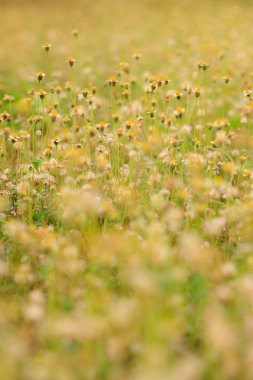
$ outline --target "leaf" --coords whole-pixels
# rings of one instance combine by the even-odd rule
[[[38,159],[34,161],[33,160],[32,164],[35,169],[38,170],[38,169],[41,165],[43,161],[39,159]]]

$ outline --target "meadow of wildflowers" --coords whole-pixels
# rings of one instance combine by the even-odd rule
[[[0,379],[19,380],[253,380],[253,198],[253,53],[252,44],[253,4],[251,0],[156,0],[84,0],[28,1],[2,0],[0,31],[0,308]]]

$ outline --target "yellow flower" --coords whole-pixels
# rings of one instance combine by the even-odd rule
[[[134,52],[132,55],[132,56],[135,60],[139,60],[141,57],[142,56],[140,52]]]
[[[72,56],[68,56],[66,60],[66,61],[69,65],[70,67],[74,67],[73,66],[76,61]]]
[[[179,100],[182,98],[183,94],[180,90],[176,90],[174,94],[175,98]]]
[[[198,68],[203,70],[204,71],[205,71],[209,68],[210,64],[206,61],[199,61],[198,64]]]
[[[201,87],[199,85],[195,87],[194,92],[195,97],[197,98],[201,95],[202,91]]]
[[[9,137],[12,142],[13,143],[17,142],[20,138],[17,133],[13,133],[13,134],[9,136]]]
[[[53,139],[52,141],[51,139],[52,143],[55,143],[53,144],[57,146],[61,141],[61,139],[57,136],[56,135]]]
[[[39,98],[43,100],[47,93],[48,92],[46,92],[42,89],[40,89],[38,93],[38,96],[41,97]]]
[[[177,117],[175,118],[181,118],[185,111],[185,109],[181,107],[179,107],[174,111],[174,115]]]
[[[41,82],[44,77],[45,77],[45,73],[41,71],[39,71],[36,73],[38,81]]]
[[[44,51],[48,52],[49,51],[52,45],[50,43],[46,42],[41,46],[46,50]]]
[[[252,90],[250,88],[246,88],[248,89],[245,89],[243,93],[245,97],[250,97],[252,93]]]
[[[133,122],[132,122],[128,120],[128,121],[125,122],[125,126],[127,130],[130,130],[133,126]]]
[[[82,94],[85,99],[88,95],[90,91],[86,88],[82,90]]]
[[[111,86],[115,87],[118,81],[117,81],[116,77],[112,76],[107,79],[107,83]]]
[[[129,91],[130,90],[126,89],[122,92],[122,96],[126,99],[130,98],[129,97]]]
[[[225,83],[229,83],[231,79],[231,76],[228,74],[226,74],[223,78]]]

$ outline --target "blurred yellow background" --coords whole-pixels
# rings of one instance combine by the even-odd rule
[[[99,72],[107,72],[108,64],[117,63],[123,59],[129,60],[129,52],[140,50],[144,57],[143,65],[148,69],[169,69],[170,61],[181,63],[182,57],[186,68],[191,63],[205,56],[209,59],[224,47],[224,40],[229,47],[231,58],[245,68],[251,56],[247,50],[247,61],[243,56],[237,57],[237,46],[243,46],[247,49],[251,46],[251,29],[253,18],[252,1],[224,1],[162,0],[158,1],[152,0],[125,1],[119,0],[99,0],[95,1],[85,0],[38,1],[20,0],[1,1],[1,17],[0,32],[1,36],[0,55],[1,62],[0,75],[1,82],[15,85],[20,79],[28,79],[43,63],[43,55],[41,51],[41,45],[48,40],[53,46],[51,58],[53,67],[57,70],[64,66],[64,57],[68,54],[75,55],[79,62],[79,68],[95,64]],[[73,29],[79,29],[79,36],[75,44],[71,33]],[[15,73],[17,77],[7,76],[8,73]],[[180,75],[184,69],[181,66]]]

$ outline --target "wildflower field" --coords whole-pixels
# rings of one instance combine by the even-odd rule
[[[253,0],[127,0],[61,0],[39,2],[30,0],[1,0],[0,47],[0,349],[0,379],[17,380],[253,380],[253,372],[253,51],[252,46]]]

